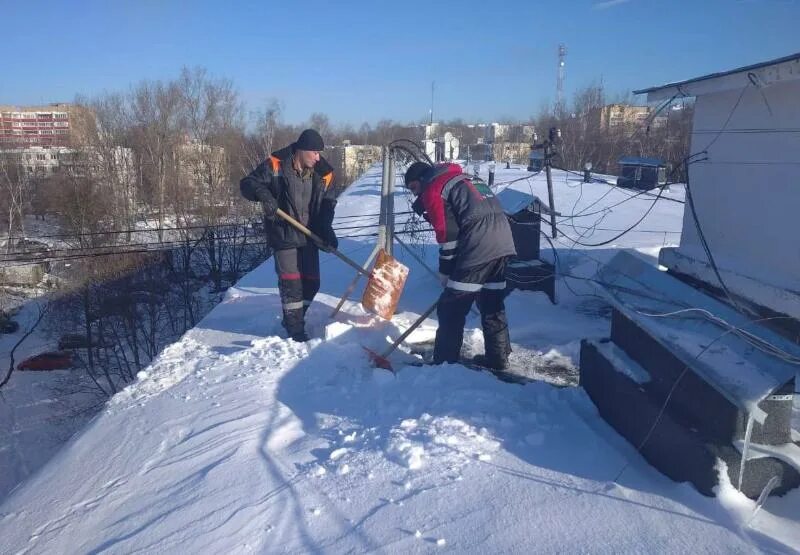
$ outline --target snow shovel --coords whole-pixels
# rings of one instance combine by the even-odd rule
[[[366,277],[371,278],[372,274],[363,269],[360,265],[337,250],[327,245],[322,239],[301,223],[282,210],[278,208],[276,214],[305,235],[314,241],[320,247],[332,253]]]
[[[388,370],[394,373],[395,371],[388,358],[407,337],[424,322],[424,321],[436,308],[438,304],[438,299],[399,337],[384,351],[380,354],[366,347],[363,347],[367,353],[374,366]]]
[[[383,249],[379,254],[377,260],[371,272],[367,271],[354,261],[336,249],[326,245],[324,241],[305,226],[282,210],[277,208],[276,214],[327,251],[333,254],[355,269],[358,273],[367,277],[368,281],[362,300],[364,308],[373,312],[386,319],[391,319],[395,311],[408,274],[408,268],[389,255]]]

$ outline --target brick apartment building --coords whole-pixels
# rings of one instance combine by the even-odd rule
[[[45,106],[6,106],[0,105],[0,149],[13,149],[33,147],[64,147],[69,145],[71,127],[71,114],[73,107],[68,104],[52,104]]]

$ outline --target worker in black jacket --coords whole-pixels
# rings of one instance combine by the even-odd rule
[[[497,198],[488,186],[480,180],[463,174],[458,164],[439,164],[434,166],[421,162],[414,162],[405,173],[405,185],[417,197],[412,207],[418,213],[423,215],[433,227],[439,247],[439,271],[444,289],[437,306],[439,325],[436,335],[433,359],[435,364],[459,361],[466,316],[473,302],[477,302],[480,311],[485,344],[485,355],[476,356],[474,361],[486,367],[502,370],[506,369],[511,348],[504,303],[507,288],[505,274],[507,259],[516,254],[508,220]]]
[[[324,148],[323,139],[316,130],[306,129],[295,143],[275,152],[240,182],[241,194],[249,200],[262,203],[267,239],[273,251],[283,311],[283,324],[289,336],[296,341],[306,341],[305,314],[320,287],[319,249],[338,248],[338,241],[332,227],[336,202],[332,166],[319,154]],[[279,208],[309,228],[326,242],[318,246],[276,214]]]

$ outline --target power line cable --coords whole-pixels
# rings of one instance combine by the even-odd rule
[[[734,298],[722,277],[712,253],[698,216],[691,189],[687,171],[686,190],[686,198],[701,245],[706,255],[716,277],[724,293],[732,305],[742,312],[757,315],[751,310],[734,299]],[[749,72],[748,76],[750,80],[742,89],[734,105],[728,115],[722,127],[719,131],[703,150],[693,156],[704,154],[709,160],[708,150],[719,138],[726,129],[733,117],[743,97],[745,92],[753,82]]]

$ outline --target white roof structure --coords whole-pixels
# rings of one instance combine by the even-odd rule
[[[633,91],[636,94],[648,94],[648,101],[657,101],[670,98],[674,96],[697,96],[729,90],[740,89],[750,83],[758,87],[769,85],[778,82],[800,79],[800,52],[787,56],[722,72],[718,72],[690,79]]]

